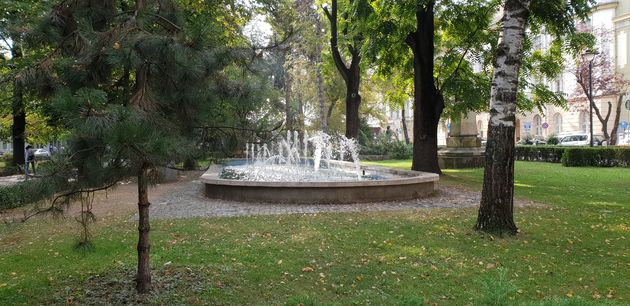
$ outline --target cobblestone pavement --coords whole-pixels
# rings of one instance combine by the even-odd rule
[[[228,216],[295,214],[330,212],[355,212],[401,210],[424,208],[460,208],[477,206],[480,200],[479,192],[473,192],[451,187],[440,187],[435,195],[427,198],[407,201],[349,204],[280,204],[241,202],[237,202],[205,198],[203,191],[203,184],[197,179],[184,185],[176,191],[165,195],[154,201],[151,210],[152,218],[164,219],[171,218],[183,218],[217,216],[221,217]]]
[[[4,186],[8,186],[16,184],[19,182],[25,181],[24,180],[24,175],[13,175],[11,176],[1,176],[0,179],[0,187]]]

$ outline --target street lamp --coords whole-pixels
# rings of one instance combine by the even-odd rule
[[[590,139],[589,143],[591,148],[593,146],[593,104],[594,102],[592,84],[592,63],[595,56],[600,53],[594,50],[586,50],[582,55],[582,60],[589,62],[589,93],[587,97],[589,104]]]

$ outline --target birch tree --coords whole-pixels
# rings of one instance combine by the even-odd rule
[[[481,201],[475,228],[483,231],[516,234],[518,230],[513,217],[515,128],[515,118],[519,93],[519,75],[524,55],[524,47],[527,36],[527,28],[530,23],[538,28],[543,27],[557,38],[575,33],[575,19],[585,18],[590,11],[591,0],[561,1],[527,0],[504,0],[503,13],[500,25],[500,34],[493,61],[494,68],[491,87],[490,118],[488,125],[488,140],[486,150],[486,161]]]
[[[514,141],[516,105],[519,77],[519,71],[529,14],[530,0],[506,0],[501,21],[501,32],[494,62],[494,69],[491,92],[490,117],[488,131],[488,143],[486,149],[486,163],[484,175],[484,185],[476,228],[483,230],[500,230],[516,234],[517,228],[513,220],[513,211]]]

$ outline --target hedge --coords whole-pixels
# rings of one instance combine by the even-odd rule
[[[35,179],[8,186],[0,186],[0,210],[15,208],[41,201],[49,197],[55,193],[53,184],[48,184],[38,179]]]
[[[20,183],[10,186],[0,187],[0,210],[5,209],[13,208],[22,206],[26,204],[30,201],[29,193],[26,192],[25,187],[22,183]]]
[[[516,160],[527,161],[540,161],[554,163],[560,163],[564,152],[567,147],[553,146],[530,145],[528,146],[516,146],[515,157]]]
[[[606,167],[630,167],[630,147],[616,147],[612,146],[606,147],[572,147],[550,146],[516,146],[515,159],[523,161],[539,161],[557,163],[561,163],[565,166],[583,166]]]
[[[616,167],[614,166],[627,167],[630,165],[629,153],[630,149],[626,148],[625,149],[612,147],[582,147],[578,148],[566,149],[562,157],[562,164],[565,166],[583,166],[606,167]]]

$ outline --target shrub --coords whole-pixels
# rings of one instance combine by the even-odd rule
[[[549,146],[516,146],[515,151],[515,159],[523,161],[538,161],[556,163],[560,163],[564,151],[567,147]]]
[[[12,162],[13,156],[11,152],[6,152],[1,156],[0,157],[0,161],[7,163],[8,163]]]
[[[565,166],[584,166],[607,167],[612,167],[620,164],[617,160],[617,149],[613,147],[578,147],[574,148],[567,148],[562,155],[562,164]]]
[[[522,161],[536,161],[556,163],[561,163],[565,166],[583,166],[606,167],[630,167],[630,148],[626,147],[571,147],[549,146],[516,146],[515,151],[515,159]]]
[[[388,136],[383,133],[378,135],[373,139],[367,143],[361,146],[361,155],[388,155],[392,158],[397,159],[408,159],[412,157],[413,152],[413,148],[411,144],[406,144],[405,142],[392,139]]]
[[[549,145],[558,145],[560,141],[560,140],[556,134],[551,134],[546,140],[546,144]]]
[[[55,193],[55,188],[54,184],[51,184],[40,179],[35,179],[18,183],[13,185],[0,187],[0,210],[9,209],[14,208],[41,201],[50,197]]]
[[[25,189],[22,183],[10,186],[0,187],[0,210],[13,208],[25,205],[28,201],[27,194],[24,193]]]
[[[401,141],[397,141],[393,143],[393,144],[390,148],[390,153],[389,151],[390,156],[394,159],[408,159],[412,158],[413,154],[413,145],[411,144],[406,144],[405,142]]]

